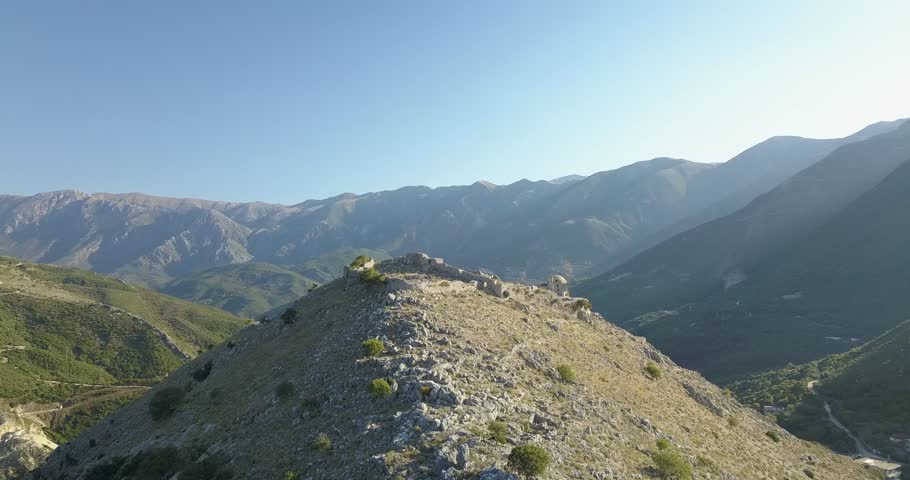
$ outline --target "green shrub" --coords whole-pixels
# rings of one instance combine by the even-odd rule
[[[669,448],[661,450],[654,454],[653,459],[657,469],[663,479],[672,480],[692,480],[692,469],[688,462],[673,448]]]
[[[185,398],[186,394],[185,389],[178,387],[166,387],[156,392],[152,397],[149,404],[149,413],[154,420],[160,420],[168,417],[172,415]]]
[[[379,355],[384,352],[385,348],[384,343],[380,339],[376,338],[370,338],[362,343],[362,346],[366,355],[370,357],[374,357]]]
[[[375,379],[370,382],[368,386],[368,390],[371,397],[378,399],[382,399],[390,397],[392,394],[392,390],[391,386],[387,380],[379,378],[381,379]]]
[[[362,271],[360,275],[360,279],[365,283],[380,285],[387,283],[387,277],[379,272],[374,268],[370,268]]]
[[[213,388],[209,393],[209,399],[215,402],[220,402],[223,398],[223,391],[219,388]]]
[[[351,262],[350,267],[355,269],[363,267],[368,262],[371,260],[371,257],[364,255],[360,255]]]
[[[809,478],[814,480],[815,476],[814,472],[808,469],[804,469],[803,473]]]
[[[501,421],[493,421],[489,423],[489,429],[491,438],[498,443],[503,444],[507,442],[507,434],[508,428],[506,423]]]
[[[283,480],[299,480],[300,478],[300,473],[295,471],[286,471],[283,477]]]
[[[728,427],[735,428],[739,426],[741,422],[739,418],[740,417],[732,416],[727,418]]]
[[[286,381],[277,385],[274,389],[275,394],[278,399],[283,400],[289,397],[294,391],[294,386],[290,381]]]
[[[325,400],[325,395],[316,394],[304,398],[301,403],[301,412],[303,416],[318,417],[321,413],[321,407]]]
[[[666,439],[661,438],[656,441],[656,445],[659,451],[660,450],[666,450],[671,448],[672,446],[668,440]]]
[[[712,468],[715,466],[714,462],[710,458],[700,455],[699,454],[696,458],[697,465],[700,467]]]
[[[296,319],[297,319],[298,313],[294,308],[288,308],[280,317],[284,322],[286,324],[293,324]]]
[[[774,431],[767,431],[766,434],[768,437],[776,443],[779,443],[781,439],[778,433]]]
[[[557,366],[557,371],[561,380],[568,383],[572,383],[577,379],[577,375],[574,369],[571,365],[567,364],[561,364]]]
[[[210,374],[213,367],[213,363],[212,360],[208,360],[204,365],[204,366],[195,370],[192,375],[195,380],[201,382],[205,380]]]
[[[536,445],[526,444],[514,447],[508,457],[507,467],[522,475],[529,477],[537,476],[543,474],[551,460],[549,455],[543,448]]]
[[[328,435],[324,433],[319,433],[313,441],[312,444],[313,449],[318,450],[330,450],[332,446],[332,442]]]
[[[653,362],[649,362],[645,368],[647,375],[653,379],[659,379],[662,374],[662,370],[658,365]]]

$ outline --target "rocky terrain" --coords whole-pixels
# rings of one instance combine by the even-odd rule
[[[592,313],[585,298],[561,297],[544,288],[504,282],[493,276],[464,271],[418,253],[371,266],[367,263],[304,297],[279,318],[247,327],[226,344],[205,353],[167,378],[162,384],[57,450],[34,477],[41,479],[127,478],[142,470],[156,478],[258,478],[311,479],[438,478],[516,479],[522,464],[513,453],[517,446],[536,445],[550,458],[540,478],[647,479],[668,475],[668,455],[682,476],[690,469],[698,479],[874,479],[876,474],[817,445],[797,439],[691,371],[680,368],[653,347]]]

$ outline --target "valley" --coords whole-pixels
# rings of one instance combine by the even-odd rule
[[[0,472],[8,478],[15,478],[39,464],[51,449],[74,438],[85,429],[137,397],[184,362],[242,328],[248,322],[218,310],[199,306],[130,286],[118,280],[78,270],[27,263],[9,257],[0,257],[0,346],[0,397],[3,401],[0,426],[4,433],[1,448],[11,453],[0,457]]]

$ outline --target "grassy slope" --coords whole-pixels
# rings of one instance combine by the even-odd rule
[[[0,348],[0,397],[14,403],[41,402],[68,402],[77,397],[92,398],[91,392],[97,388],[70,384],[106,385],[139,382],[146,383],[160,379],[181,365],[185,361],[163,342],[158,331],[127,313],[139,316],[170,336],[182,350],[191,356],[210,345],[217,344],[244,325],[244,320],[216,309],[200,306],[127,285],[117,280],[80,270],[21,263],[15,259],[0,257]],[[104,399],[108,405],[121,405],[124,391],[113,396],[121,400]],[[67,435],[72,436],[76,429],[68,428]]]
[[[248,317],[255,317],[277,306],[291,302],[304,295],[317,282],[285,267],[265,263],[250,262],[246,263],[213,268],[178,279],[166,285],[161,291],[172,296],[223,309],[229,312]]]
[[[786,405],[788,410],[779,417],[782,425],[800,436],[838,446],[837,441],[843,441],[842,436],[818,437],[824,415],[820,401],[807,390],[808,381],[821,380],[815,389],[831,401],[835,414],[866,442],[875,448],[886,450],[890,434],[910,431],[910,411],[905,407],[910,399],[910,319],[870,343],[844,353],[832,355],[809,363],[753,375],[731,384],[731,388],[743,402],[760,405]]]

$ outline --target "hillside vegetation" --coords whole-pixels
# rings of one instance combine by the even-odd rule
[[[19,426],[12,430],[43,433],[59,443],[68,440],[108,413],[144,391],[146,386],[160,380],[198,353],[218,344],[245,325],[246,321],[223,311],[201,306],[130,286],[118,280],[79,270],[25,263],[13,258],[0,257],[0,394],[5,410],[9,404],[14,410],[0,416]]]
[[[808,382],[818,380],[814,388],[823,398],[828,399],[836,416],[871,447],[893,455],[901,453],[893,451],[888,436],[910,431],[910,414],[903,399],[910,398],[910,319],[873,341],[844,353],[832,355],[806,364],[788,366],[778,370],[752,375],[729,386],[744,403],[759,405],[776,405],[788,407],[778,418],[782,426],[801,437],[821,441],[844,451],[852,451],[852,443],[836,430],[827,426],[821,400],[807,388]]]
[[[238,315],[254,318],[276,307],[296,300],[318,285],[316,281],[289,269],[276,265],[253,262],[247,262],[210,269],[183,277],[169,283],[162,288],[161,292],[179,298],[219,308]]]
[[[576,291],[591,297],[596,309],[616,322],[648,338],[673,358],[721,382],[742,374],[782,366],[790,362],[801,363],[850,348],[850,337],[874,338],[910,315],[910,305],[902,292],[910,259],[904,247],[910,238],[905,219],[910,200],[910,123],[898,130],[843,147],[735,213],[680,234],[606,274],[575,286]]]
[[[358,272],[323,286],[296,303],[282,318],[243,330],[227,345],[218,346],[177,371],[154,389],[54,453],[35,478],[126,478],[143,471],[166,477],[212,478],[359,479],[390,478],[474,478],[514,480],[518,474],[548,478],[715,478],[769,479],[830,478],[874,479],[876,474],[819,446],[799,440],[736,401],[695,373],[681,368],[646,343],[591,313],[582,299],[560,297],[540,288],[507,283],[431,262],[427,256],[411,255],[382,263],[373,276]]]

